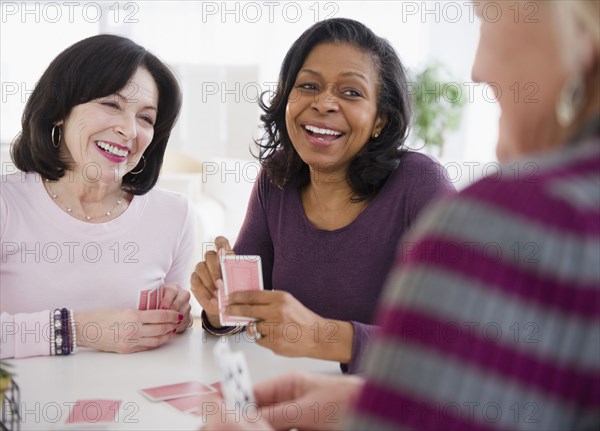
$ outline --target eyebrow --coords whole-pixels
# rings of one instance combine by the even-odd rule
[[[342,71],[341,76],[347,77],[345,76],[351,76],[356,77],[362,80],[366,83],[368,84],[369,82],[368,78],[363,73],[352,71],[346,71],[348,72],[343,72]],[[304,72],[320,77],[321,75],[320,73],[313,70],[312,69],[304,68],[305,69],[301,69],[299,73]]]
[[[148,106],[144,106],[143,109],[148,109],[152,110],[157,111],[157,107],[153,105],[146,105]],[[115,94],[123,100],[127,102],[130,100],[122,94],[121,93],[117,93]]]

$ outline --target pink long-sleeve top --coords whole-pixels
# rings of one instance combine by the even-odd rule
[[[104,223],[92,224],[75,219],[58,206],[47,193],[38,174],[20,172],[0,177],[0,235],[1,257],[0,266],[1,358],[16,358],[49,354],[49,311],[58,308],[72,308],[75,312],[98,309],[137,308],[138,291],[156,287],[162,283],[177,283],[184,287],[188,287],[192,264],[195,231],[193,209],[183,196],[156,188],[142,196],[135,196],[124,213],[115,219]]]

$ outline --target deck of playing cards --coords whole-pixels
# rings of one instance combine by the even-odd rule
[[[158,288],[143,290],[139,292],[138,297],[138,310],[156,310],[160,309],[163,295],[164,288],[162,284]]]
[[[220,324],[223,326],[236,326],[245,325],[256,320],[243,316],[232,316],[227,314],[222,311],[225,303],[225,297],[234,292],[252,290],[263,290],[262,264],[260,256],[248,255],[226,255],[221,257],[220,262],[224,288],[218,291],[218,297]]]

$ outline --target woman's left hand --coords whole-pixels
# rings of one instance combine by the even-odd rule
[[[191,295],[189,291],[180,287],[177,283],[167,284],[163,285],[164,289],[161,304],[161,309],[177,311],[184,316],[183,320],[177,325],[177,333],[181,333],[187,329],[192,324],[190,299]]]
[[[303,356],[322,359],[334,360],[344,363],[350,362],[352,348],[353,326],[348,322],[325,319],[308,309],[289,293],[282,291],[239,291],[229,295],[226,313],[230,315],[241,316],[258,319],[256,323],[249,324],[246,329],[250,336],[256,339],[257,331],[260,335],[257,343],[283,356],[298,357]]]

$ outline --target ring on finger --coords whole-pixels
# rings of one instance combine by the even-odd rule
[[[259,331],[256,322],[252,322],[248,324],[248,325],[251,330],[251,334],[254,340],[257,341],[263,338],[263,336]]]

